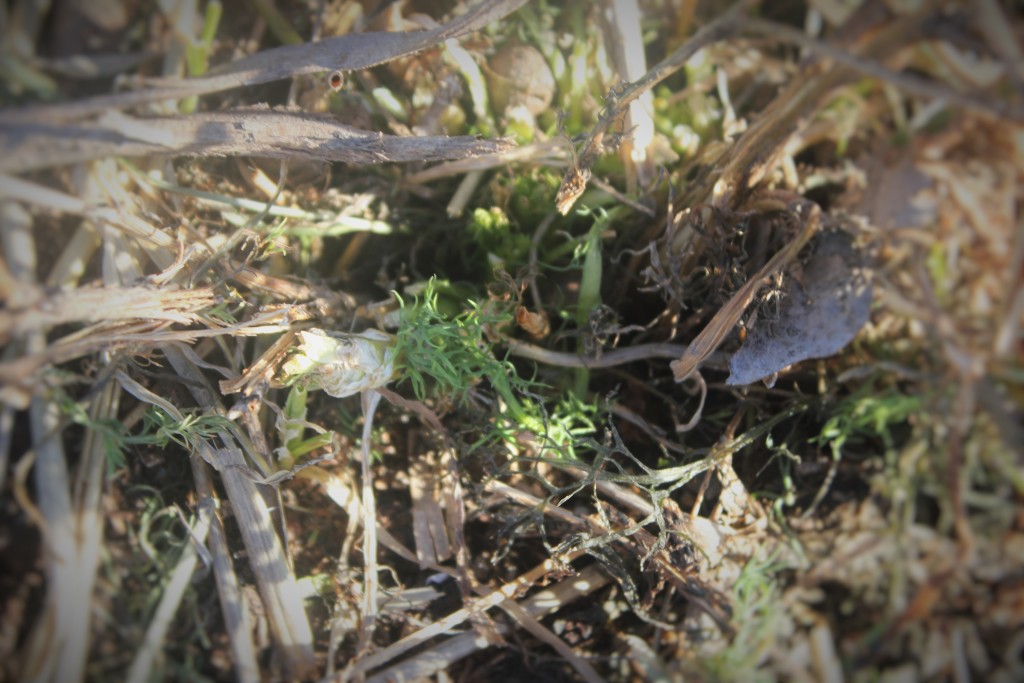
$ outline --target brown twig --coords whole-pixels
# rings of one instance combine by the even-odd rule
[[[210,289],[176,290],[147,287],[84,287],[47,297],[43,289],[26,287],[32,300],[30,305],[0,310],[0,342],[6,342],[10,337],[73,322],[110,322],[120,320],[164,321],[187,325],[197,322],[200,312],[215,304],[216,298]]]
[[[741,0],[720,17],[700,31],[666,58],[653,67],[640,79],[631,83],[611,98],[609,104],[577,154],[577,162],[566,174],[556,196],[556,208],[565,216],[585,189],[590,176],[590,169],[603,151],[603,141],[610,127],[627,109],[632,102],[683,66],[699,50],[711,44],[737,35],[740,27],[737,17],[740,11],[749,3],[745,0]]]
[[[727,333],[731,331],[760,288],[768,278],[780,270],[797,255],[800,250],[817,231],[820,225],[820,207],[812,204],[801,231],[793,240],[780,250],[753,276],[738,290],[690,344],[679,359],[670,364],[676,381],[681,382],[696,372],[701,364],[707,360],[723,341]]]
[[[0,124],[23,122],[48,123],[69,122],[105,112],[265,83],[313,73],[363,69],[416,53],[444,41],[478,30],[518,9],[528,0],[488,0],[473,7],[464,14],[435,29],[423,31],[359,33],[330,38],[314,43],[269,49],[215,70],[208,77],[189,79],[156,79],[147,81],[152,87],[136,91],[93,97],[76,102],[26,107],[0,112]]]
[[[190,458],[198,498],[197,509],[200,518],[209,517],[211,522],[208,547],[211,556],[214,575],[223,618],[231,649],[236,680],[242,683],[254,683],[260,680],[255,646],[253,642],[250,614],[244,600],[240,583],[231,558],[231,554],[222,520],[217,512],[219,504],[206,464],[201,458]]]
[[[83,162],[111,156],[136,157],[155,155],[188,156],[230,156],[237,155],[365,164],[392,162],[452,160],[505,151],[515,145],[509,140],[485,140],[470,136],[395,136],[353,128],[337,122],[332,116],[258,108],[220,112],[211,112],[179,117],[137,118],[115,113],[93,121],[75,124],[29,123],[0,124],[0,173],[20,173],[55,166]]]
[[[757,127],[773,134],[769,150],[779,149],[798,119],[830,92],[861,74],[875,77],[912,94],[933,99],[945,100],[964,109],[1019,121],[1024,119],[1022,109],[973,93],[961,93],[944,84],[911,74],[893,71],[880,62],[895,50],[928,37],[924,19],[927,15],[913,15],[891,20],[877,36],[872,35],[857,52],[815,39],[796,29],[773,22],[744,16],[742,12],[748,3],[741,1],[732,6],[726,13],[701,30],[641,78],[629,84],[620,92],[609,96],[609,103],[578,153],[577,163],[566,173],[556,197],[556,207],[564,216],[587,187],[591,167],[603,151],[603,141],[611,125],[620,118],[633,101],[682,67],[693,54],[708,45],[746,33],[763,36],[800,46],[835,63],[827,68],[820,63],[811,66],[808,75],[794,82],[789,91],[777,97],[771,111],[765,112],[754,127],[732,148],[736,151],[754,150],[759,152],[758,160],[764,162],[771,156],[758,145],[751,145],[750,141],[765,141],[756,131]],[[734,173],[751,160],[744,158],[743,162],[730,165]]]
[[[410,658],[390,665],[387,669],[382,669],[367,678],[367,683],[383,683],[387,681],[410,680],[420,680],[442,671],[455,662],[481,648],[481,641],[475,632],[469,631],[440,642]],[[578,575],[567,578],[532,595],[521,603],[524,614],[516,617],[523,624],[523,616],[537,620],[594,592],[608,583],[610,579],[596,567],[592,565],[582,570]],[[499,622],[497,626],[500,633],[509,633],[509,627]],[[506,601],[499,605],[504,608],[517,603]]]

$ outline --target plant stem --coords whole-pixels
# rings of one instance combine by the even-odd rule
[[[587,238],[586,251],[580,283],[580,290],[576,313],[577,330],[581,333],[577,340],[577,351],[581,353],[585,350],[584,332],[587,328],[591,314],[601,304],[600,293],[602,274],[602,261],[601,234],[606,221],[604,217],[599,217],[594,223]],[[576,369],[574,391],[577,399],[584,400],[589,386],[589,369],[584,367]]]

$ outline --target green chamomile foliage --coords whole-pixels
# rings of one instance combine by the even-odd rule
[[[221,416],[192,413],[185,413],[179,421],[157,406],[153,406],[143,415],[143,427],[140,434],[127,437],[125,443],[131,445],[152,445],[164,448],[173,443],[190,451],[195,451],[200,443],[214,439],[218,432],[232,428],[233,424],[226,418]]]
[[[554,399],[546,408],[540,393],[545,387],[519,375],[511,362],[494,357],[488,332],[510,324],[513,316],[510,304],[488,301],[482,304],[469,300],[458,313],[448,316],[439,311],[439,299],[443,299],[444,283],[432,279],[414,302],[406,302],[399,298],[402,309],[401,321],[396,336],[396,376],[410,382],[418,399],[439,398],[459,403],[465,402],[474,386],[485,379],[504,406],[502,413],[495,416],[490,432],[480,441],[514,439],[516,433],[527,431],[533,433],[544,457],[575,458],[579,440],[594,433],[596,416],[603,411],[595,405],[586,404],[571,396]]]
[[[492,305],[467,301],[465,310],[448,317],[439,310],[439,298],[443,284],[431,278],[422,294],[409,304],[399,297],[402,313],[396,339],[399,376],[411,382],[417,398],[440,397],[460,402],[465,400],[471,387],[486,378],[513,413],[522,413],[523,408],[514,392],[527,390],[529,383],[520,378],[511,364],[494,356],[486,338],[486,329],[510,324],[512,317],[511,310],[503,310]]]

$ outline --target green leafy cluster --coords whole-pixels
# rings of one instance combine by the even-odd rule
[[[549,169],[537,169],[530,173],[517,175],[513,182],[513,194],[511,208],[512,213],[525,225],[533,225],[543,219],[553,205],[561,180],[557,174]]]
[[[520,378],[511,364],[494,356],[486,337],[486,329],[496,329],[512,322],[512,313],[490,302],[482,305],[470,300],[463,311],[448,317],[439,310],[439,295],[445,284],[432,278],[415,302],[407,304],[399,297],[402,313],[397,338],[398,374],[412,383],[415,394],[421,401],[429,396],[465,401],[471,387],[486,378],[516,418],[525,417],[525,412],[514,392],[528,389],[529,382]]]
[[[233,429],[233,425],[226,417],[193,413],[185,413],[179,421],[154,405],[143,415],[143,427],[140,434],[126,437],[125,443],[131,445],[151,445],[164,448],[173,443],[194,452],[200,443],[213,439],[218,432]]]
[[[493,201],[497,205],[507,207],[510,218],[523,226],[536,226],[552,209],[561,180],[561,176],[556,170],[548,168],[534,168],[516,174],[512,179],[505,176],[498,176],[490,185]]]
[[[232,428],[233,424],[225,417],[195,413],[185,413],[178,420],[157,406],[152,406],[144,413],[141,430],[136,434],[129,433],[124,425],[116,420],[107,418],[95,419],[91,417],[83,404],[74,401],[61,392],[56,397],[62,412],[74,423],[93,431],[101,440],[107,462],[108,474],[112,475],[126,465],[125,449],[134,446],[152,446],[163,449],[173,443],[194,452],[200,443],[212,439],[219,431]]]
[[[921,396],[904,394],[894,389],[877,390],[867,385],[855,394],[842,401],[823,427],[816,441],[819,445],[828,445],[835,457],[839,457],[846,446],[857,443],[866,438],[880,438],[888,451],[894,448],[893,428],[905,425],[910,417],[921,410],[924,400]]]
[[[524,260],[528,252],[530,244],[530,237],[515,231],[507,214],[500,207],[493,207],[489,209],[479,208],[475,209],[470,217],[467,228],[475,243],[488,252],[506,261],[519,261]]]

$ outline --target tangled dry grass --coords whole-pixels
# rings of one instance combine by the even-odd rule
[[[0,127],[0,339],[0,680],[153,680],[993,680],[1024,679],[1024,194],[1024,51],[1020,8],[1013,3],[881,2],[738,3],[727,9],[689,0],[619,0],[563,6],[543,1],[277,3],[162,2],[152,17],[136,5],[22,1],[4,6]]]

